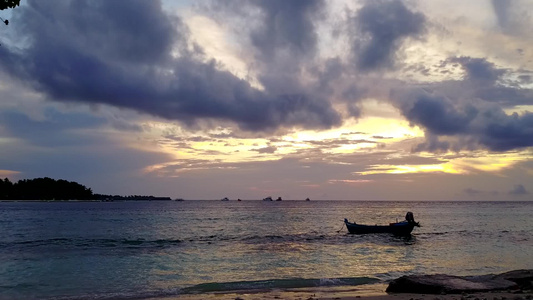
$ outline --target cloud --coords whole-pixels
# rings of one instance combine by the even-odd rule
[[[529,193],[522,184],[517,184],[519,185],[515,185],[513,189],[510,192],[509,190],[509,194],[514,195],[524,195],[529,194]]]
[[[472,106],[466,106],[461,109],[455,107],[443,97],[426,95],[422,94],[415,100],[413,105],[403,113],[409,120],[418,125],[420,125],[434,134],[441,135],[449,135],[465,133],[468,129],[469,125],[478,113],[477,109]]]
[[[254,149],[251,150],[259,153],[263,153],[272,154],[276,152],[277,151],[277,147],[273,146],[267,146],[269,147],[265,147]]]
[[[307,72],[312,75],[322,71],[322,76],[334,76],[331,70],[337,66],[326,66],[323,71],[315,68],[319,45],[318,27],[326,15],[326,1],[321,0],[299,1],[285,1],[281,0],[265,1],[252,0],[246,1],[211,1],[209,5],[199,13],[208,15],[219,22],[228,31],[232,38],[240,41],[242,59],[248,63],[248,72],[268,91],[275,91],[282,94],[293,94],[310,93],[316,96],[323,95],[311,82],[304,82],[302,75]],[[321,84],[328,83],[323,80]]]
[[[505,75],[505,70],[496,68],[494,64],[488,61],[484,58],[478,58],[466,57],[453,57],[447,60],[452,63],[457,63],[461,65],[465,71],[465,80],[482,82],[486,84],[494,84],[504,73]]]
[[[476,102],[457,103],[441,96],[423,92],[413,98],[411,105],[402,106],[402,114],[414,125],[422,127],[426,132],[426,142],[418,146],[415,150],[422,151],[444,151],[451,150],[458,151],[462,149],[475,149],[480,147],[495,151],[505,151],[533,146],[533,113],[525,112],[520,115],[516,113],[508,115],[499,107],[494,105],[485,105]],[[447,137],[456,139],[444,141],[438,137]]]
[[[416,87],[405,85],[392,90],[391,100],[394,105],[399,108],[403,116],[414,126],[419,126],[425,131],[426,141],[413,149],[417,151],[459,151],[464,149],[473,150],[482,148],[494,151],[505,151],[524,148],[533,146],[533,113],[526,111],[509,114],[504,111],[505,106],[510,108],[520,105],[530,105],[533,94],[531,89],[511,87],[506,78],[513,71],[498,68],[492,63],[483,58],[459,57],[453,57],[446,60],[440,67],[446,68],[448,64],[457,64],[463,68],[464,74],[462,80],[452,80],[423,84]]]
[[[489,149],[497,151],[505,151],[520,148],[529,147],[533,146],[533,113],[524,113],[522,116],[515,113],[509,116],[498,111],[495,113],[499,114],[499,118],[488,120],[486,126],[482,130],[480,140],[482,144],[486,145]]]
[[[511,35],[525,35],[529,34],[529,28],[531,28],[531,17],[526,8],[529,3],[530,2],[502,0],[492,0],[491,2],[497,21],[499,27],[503,33]]]
[[[456,67],[460,67],[464,73],[462,80],[452,80],[437,82],[427,85],[426,89],[438,91],[444,94],[449,98],[456,101],[463,101],[466,99],[476,99],[501,105],[503,107],[513,107],[519,105],[530,105],[533,94],[533,90],[521,86],[527,83],[529,71],[521,69],[517,70],[499,68],[493,63],[484,58],[478,58],[463,56],[458,57],[451,57],[441,62],[438,68],[445,72]]]
[[[20,112],[16,111],[6,111],[0,112],[0,127],[4,136],[14,138],[36,146],[52,148],[76,145],[80,143],[80,137],[79,130],[95,129],[107,123],[106,119],[101,118],[79,113],[68,113],[70,114],[61,113],[54,109],[49,108],[45,110],[42,120],[35,120]],[[87,144],[92,139],[90,136],[85,136],[84,140]]]
[[[269,1],[253,0],[212,0],[205,6],[201,6],[200,13],[206,14],[227,26],[233,26],[232,30],[236,31],[240,36],[244,35],[256,52],[258,63],[266,62],[264,66],[284,55],[296,62],[308,56],[313,56],[317,49],[318,35],[316,31],[316,22],[322,18],[326,2],[322,0],[294,1],[274,0]]]
[[[252,3],[261,9],[263,21],[256,30],[251,32],[251,41],[264,57],[270,58],[276,54],[276,50],[281,49],[287,49],[290,53],[296,57],[309,55],[313,55],[316,50],[317,42],[317,35],[313,21],[317,18],[317,14],[324,8],[324,1],[320,0],[292,1],[274,0],[269,1],[253,1]]]
[[[518,78],[520,83],[526,84],[530,84],[533,83],[533,77],[530,75],[519,75]]]
[[[379,69],[389,69],[394,67],[396,63],[396,55],[404,40],[410,37],[419,38],[425,33],[426,18],[422,13],[414,12],[408,9],[402,1],[366,1],[364,6],[358,11],[354,19],[354,24],[361,34],[352,42],[352,50],[355,55],[358,68],[363,71],[369,71]]]
[[[109,193],[115,193],[121,190],[142,193],[142,187],[149,188],[149,183],[140,178],[141,171],[146,165],[163,163],[171,158],[168,154],[152,151],[141,150],[122,143],[125,136],[112,134],[101,126],[111,125],[89,114],[85,115],[78,113],[62,113],[49,109],[42,119],[34,119],[17,112],[8,111],[0,113],[0,137],[8,139],[9,143],[3,143],[0,158],[0,166],[5,170],[12,170],[8,177],[13,180],[48,176],[57,179],[65,179],[77,181],[87,186],[92,187],[94,192]],[[136,184],[131,183],[136,180]]]
[[[178,17],[170,17],[160,8],[160,1],[64,1],[50,2],[28,1],[28,5],[21,7],[16,16],[24,26],[17,28],[28,43],[22,50],[4,46],[0,50],[0,63],[5,70],[20,80],[28,83],[54,101],[90,103],[103,103],[193,125],[200,120],[215,120],[235,123],[242,129],[252,131],[271,131],[281,127],[329,128],[340,124],[340,116],[324,97],[300,91],[288,93],[277,90],[259,90],[231,73],[220,69],[216,61],[204,57],[198,47],[191,47],[187,28]],[[311,35],[290,41],[302,31],[298,31],[291,35],[279,37],[278,44],[285,45],[292,49],[307,49],[316,37]],[[287,32],[287,26],[298,25],[299,30],[307,29],[308,23],[302,19],[280,24],[284,30],[275,33]],[[173,56],[173,51],[179,52],[177,57]],[[298,11],[298,6],[289,6]],[[274,9],[267,6],[267,11]]]
[[[306,143],[313,146],[313,148],[319,147],[321,149],[332,149],[348,145],[367,144],[378,144],[378,142],[372,140],[362,139],[355,139],[339,138],[334,138],[336,139],[313,140],[301,141],[304,143]]]

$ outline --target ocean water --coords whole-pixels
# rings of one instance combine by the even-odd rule
[[[382,283],[406,274],[426,274],[441,273],[463,275],[479,275],[533,267],[533,202],[409,202],[293,201],[270,202],[260,201],[154,201],[150,202],[73,202],[53,203],[31,202],[0,202],[0,299],[137,299],[244,289],[284,289],[321,286],[350,286],[377,282]],[[388,234],[350,235],[343,225],[343,219],[369,224],[384,224],[403,219],[407,211],[411,211],[423,227],[415,228],[411,237],[395,237]]]

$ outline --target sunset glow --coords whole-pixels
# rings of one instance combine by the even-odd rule
[[[262,199],[271,189],[284,198],[376,199],[389,200],[401,199],[450,200],[470,200],[481,193],[488,200],[526,200],[533,189],[533,84],[532,19],[523,11],[533,11],[532,2],[465,2],[339,1],[142,1],[127,4],[128,9],[118,9],[119,5],[97,1],[82,12],[66,1],[46,8],[37,1],[23,1],[20,7],[0,12],[0,16],[10,22],[0,34],[0,177],[14,181],[26,178],[45,177],[73,180],[91,187],[96,193],[153,194],[190,199],[237,198]]]

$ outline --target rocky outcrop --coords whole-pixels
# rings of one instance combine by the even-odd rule
[[[440,274],[432,275],[413,275],[403,276],[391,282],[386,290],[389,293],[406,293],[429,294],[452,294],[493,291],[526,290],[531,289],[533,280],[533,270],[518,270],[496,275],[470,276],[456,276]]]
[[[533,289],[533,270],[514,270],[516,271],[512,271],[500,274],[495,276],[496,278],[500,278],[514,282],[518,285],[521,290],[529,290]]]

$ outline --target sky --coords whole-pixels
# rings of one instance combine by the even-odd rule
[[[389,200],[533,200],[533,0],[458,1],[416,1],[222,0],[218,1],[86,0],[23,0],[20,7],[0,12],[10,24],[0,26],[0,177],[14,181],[42,177],[75,181],[103,194],[167,196],[188,199],[261,199],[268,196],[286,199]]]

